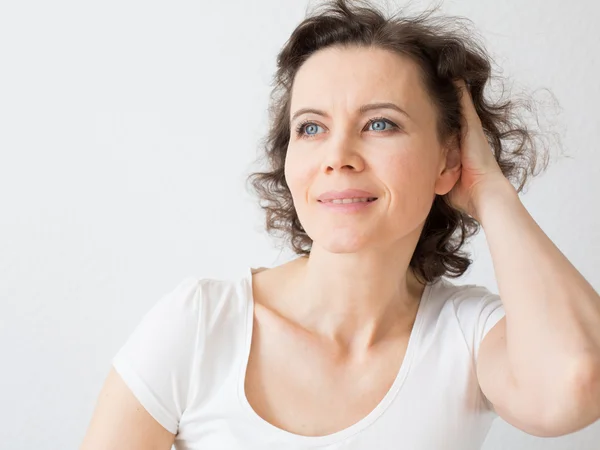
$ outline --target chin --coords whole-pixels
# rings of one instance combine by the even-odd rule
[[[348,253],[355,253],[369,247],[373,243],[367,237],[354,234],[345,233],[341,231],[334,235],[318,236],[314,243],[318,245],[328,252],[337,254]]]

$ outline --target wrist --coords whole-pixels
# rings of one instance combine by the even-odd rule
[[[480,224],[484,221],[488,210],[493,210],[498,202],[506,203],[514,200],[518,200],[518,195],[517,191],[507,178],[503,176],[492,179],[488,181],[479,183],[477,187],[473,190],[472,197],[472,202],[474,213],[474,217]]]

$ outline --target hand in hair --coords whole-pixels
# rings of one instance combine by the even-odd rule
[[[461,130],[460,147],[450,151],[448,155],[448,164],[453,167],[456,163],[461,163],[461,175],[457,183],[447,196],[454,207],[477,219],[477,203],[483,191],[509,182],[502,172],[485,135],[480,119],[476,111],[469,91],[463,79],[459,79],[455,84],[460,92],[461,104]]]

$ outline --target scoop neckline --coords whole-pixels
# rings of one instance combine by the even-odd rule
[[[386,411],[398,394],[409,372],[416,349],[420,341],[422,325],[424,321],[425,311],[430,297],[430,293],[435,282],[426,284],[420,300],[412,329],[409,338],[405,354],[392,385],[378,404],[364,417],[350,426],[336,432],[320,436],[309,436],[297,434],[278,427],[264,419],[253,409],[248,400],[245,391],[245,380],[251,347],[254,317],[254,304],[252,275],[266,268],[247,266],[245,274],[242,278],[242,291],[246,299],[246,320],[244,350],[244,354],[238,378],[238,399],[245,414],[265,433],[275,434],[286,443],[296,443],[322,445],[337,443],[362,431],[371,425]]]

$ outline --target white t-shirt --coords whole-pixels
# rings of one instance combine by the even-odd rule
[[[252,274],[262,269],[249,267],[243,275],[228,280],[194,277],[186,278],[152,307],[113,360],[113,366],[146,410],[165,428],[176,435],[174,447],[178,450],[254,449],[269,450],[293,449],[350,450],[393,449],[430,450],[434,449],[463,450],[479,449],[496,415],[480,389],[476,378],[475,363],[479,345],[484,336],[505,314],[500,298],[483,287],[472,285],[457,286],[444,278],[427,285],[420,303],[403,362],[393,384],[381,402],[363,419],[343,430],[324,436],[303,436],[280,429],[261,418],[250,406],[244,392],[244,379],[250,347],[253,325]]]

